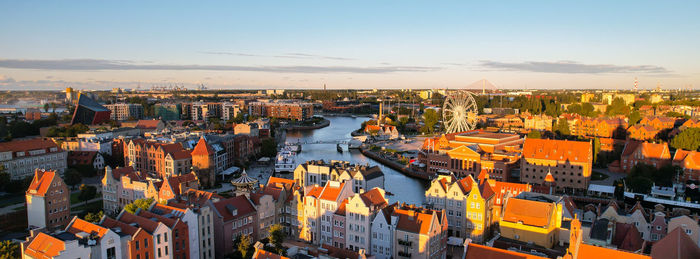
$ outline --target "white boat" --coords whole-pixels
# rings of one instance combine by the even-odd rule
[[[289,150],[293,152],[301,152],[302,148],[301,144],[299,143],[289,143],[288,141],[285,145],[284,149]]]
[[[295,159],[296,153],[292,151],[284,149],[280,150],[277,156],[275,163],[275,172],[280,173],[289,172],[293,172],[297,166],[296,160]]]

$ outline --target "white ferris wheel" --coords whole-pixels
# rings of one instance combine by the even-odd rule
[[[443,122],[447,133],[452,133],[472,130],[475,129],[478,119],[478,109],[477,104],[472,93],[467,91],[453,91],[448,94],[444,103],[442,112],[443,116]]]

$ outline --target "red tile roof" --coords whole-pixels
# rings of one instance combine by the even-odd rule
[[[12,151],[12,158],[17,158],[17,152],[24,152],[24,156],[31,156],[28,151],[39,150],[43,150],[47,153],[51,153],[50,148],[56,148],[55,152],[59,152],[63,151],[54,141],[46,139],[46,140],[39,138],[23,140],[15,140],[7,142],[0,142],[0,153]]]
[[[634,225],[630,224],[623,223],[617,222],[615,227],[615,231],[613,239],[612,244],[616,245],[618,249],[629,251],[636,251],[642,248],[644,241],[642,238],[640,233]]]
[[[223,221],[226,222],[245,216],[256,211],[252,204],[247,197],[243,196],[238,196],[231,198],[227,199],[214,203],[216,209],[223,218]],[[236,215],[233,215],[228,208],[232,208],[236,209]]]
[[[314,186],[309,190],[305,196],[308,196],[313,197],[318,199],[320,196],[323,190],[323,187],[318,186]]]
[[[112,229],[117,228],[117,227],[121,229],[121,232],[133,236],[137,232],[139,228],[130,225],[123,222],[118,221],[108,217],[105,217],[100,224],[102,226],[106,228]]]
[[[40,196],[45,196],[51,185],[54,179],[57,175],[55,171],[50,170],[36,169],[35,174],[31,183],[29,187],[26,192],[28,194]]]
[[[344,216],[346,215],[346,207],[349,200],[350,199],[346,199],[342,201],[339,207],[334,214]]]
[[[61,252],[65,250],[65,245],[64,241],[58,239],[52,236],[48,235],[44,233],[39,233],[29,244],[25,250],[25,254],[34,258],[41,259],[47,259],[52,258],[58,256]]]
[[[125,211],[123,211],[123,212],[117,219],[117,220],[127,224],[130,224],[135,223],[135,227],[139,227],[144,229],[145,230],[150,234],[152,234],[156,230],[158,226],[158,222],[153,221],[149,219],[135,215]]]
[[[376,187],[372,189],[361,194],[360,193],[360,197],[366,206],[369,207],[371,206],[380,207],[388,204],[388,200],[386,200],[380,189]]]
[[[524,144],[522,153],[524,158],[529,158],[555,160],[561,161],[584,162],[592,162],[592,147],[591,142],[559,140],[526,138]]]
[[[696,151],[690,151],[679,149],[677,149],[675,154],[673,158],[673,161],[683,168],[696,170],[700,170],[700,152]]]
[[[532,189],[530,185],[528,184],[514,183],[497,181],[493,180],[489,180],[489,184],[491,184],[496,196],[496,200],[493,204],[500,206],[504,202],[503,199],[506,193],[510,193],[513,195],[510,197],[514,197],[523,192],[531,191]]]
[[[136,125],[136,128],[145,129],[157,129],[158,125],[161,121],[159,120],[139,120]]]
[[[92,165],[98,152],[96,151],[69,151],[68,154],[67,158],[68,164],[69,166],[74,165]]]
[[[263,249],[258,249],[253,256],[254,259],[289,259],[289,257],[282,256],[271,252],[266,251]]]
[[[332,182],[328,182],[322,192],[319,198],[324,200],[333,201],[337,201],[342,190],[346,183],[345,182],[339,183],[341,184],[337,187],[331,186]]]
[[[191,153],[192,156],[209,156],[215,153],[214,149],[208,144],[204,138],[205,137],[201,137],[195,147]]]
[[[521,222],[526,225],[541,227],[547,226],[549,223],[555,206],[551,203],[513,198],[509,198],[503,213],[503,220],[509,222]]]
[[[429,234],[430,228],[433,222],[432,220],[433,214],[438,212],[433,210],[418,208],[397,208],[393,210],[393,215],[398,217],[396,229],[414,233],[423,234]]]

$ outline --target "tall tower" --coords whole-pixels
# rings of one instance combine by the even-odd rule
[[[487,80],[483,79],[482,80],[482,95],[485,95],[485,81]]]
[[[381,100],[379,106],[379,117],[378,115],[377,125],[381,125],[381,124],[383,120],[382,115],[383,117],[383,100]]]
[[[325,92],[326,90],[326,84],[324,84],[323,89]]]
[[[638,91],[638,82],[637,77],[635,77],[634,88],[635,91]]]

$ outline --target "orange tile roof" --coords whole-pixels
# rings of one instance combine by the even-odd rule
[[[208,144],[204,138],[205,137],[201,137],[195,147],[191,153],[192,156],[207,156],[211,155],[215,153],[214,149]]]
[[[645,157],[650,158],[665,159],[669,159],[670,158],[670,154],[667,143],[660,144],[645,142],[641,144],[642,151],[642,155]]]
[[[346,199],[342,201],[340,206],[339,207],[334,214],[339,215],[345,216],[346,214],[346,208],[347,204],[349,201],[349,199]]]
[[[545,257],[541,257],[533,255],[502,249],[471,243],[469,243],[466,250],[465,259],[545,259]]]
[[[61,252],[65,250],[65,245],[64,241],[58,239],[52,236],[48,235],[44,233],[39,233],[30,243],[25,250],[25,254],[38,259],[47,259],[52,258],[58,256]]]
[[[494,191],[496,195],[496,200],[494,204],[499,206],[503,204],[503,198],[506,193],[511,193],[513,198],[520,193],[528,191],[531,191],[531,186],[528,184],[505,182],[497,181],[493,180],[489,180],[489,184],[491,184]]]
[[[555,206],[551,203],[521,199],[513,198],[509,198],[503,213],[503,220],[510,222],[521,222],[526,225],[541,227],[546,226],[549,222]]]
[[[83,232],[90,234],[94,234],[101,239],[109,230],[109,229],[86,221],[79,218],[75,217],[66,230],[68,232],[75,234]]]
[[[592,162],[592,145],[591,142],[559,140],[526,138],[524,144],[522,153],[524,158],[546,159],[562,161],[583,162]]]
[[[121,232],[133,236],[137,232],[139,228],[130,225],[123,222],[118,221],[108,217],[105,217],[100,224],[101,226],[112,229],[119,227],[121,230]]]
[[[222,200],[218,202],[214,203],[215,208],[222,217],[224,222],[226,222],[243,217],[247,217],[251,213],[257,212],[253,205],[246,196],[237,196],[228,199]],[[226,208],[229,205],[233,206],[237,211],[237,215],[232,215],[230,211]]]
[[[153,221],[130,213],[125,211],[123,211],[123,213],[116,219],[119,221],[124,223],[129,224],[135,223],[137,227],[143,228],[145,230],[150,234],[152,234],[156,230],[158,226],[158,222]]]
[[[156,129],[160,121],[161,120],[139,120],[136,125],[137,128],[146,129]]]
[[[648,255],[636,254],[619,250],[601,247],[585,244],[580,244],[578,252],[578,258],[604,258],[627,259],[652,259]]]
[[[254,259],[289,259],[289,257],[282,256],[271,252],[266,251],[263,249],[258,249],[253,256]]]
[[[323,190],[323,187],[318,186],[314,186],[307,192],[306,196],[310,196],[318,199],[320,196]]]
[[[341,193],[342,190],[346,183],[344,182],[340,183],[339,187],[334,187],[330,186],[331,182],[328,182],[322,192],[319,198],[325,200],[332,201],[336,201]]]
[[[35,174],[31,183],[29,187],[26,192],[28,194],[40,196],[45,196],[50,186],[53,181],[54,177],[56,177],[56,172],[51,170],[36,169]]]
[[[696,170],[700,170],[700,152],[696,151],[690,151],[678,149],[674,156],[673,161],[677,163],[683,168]]]

